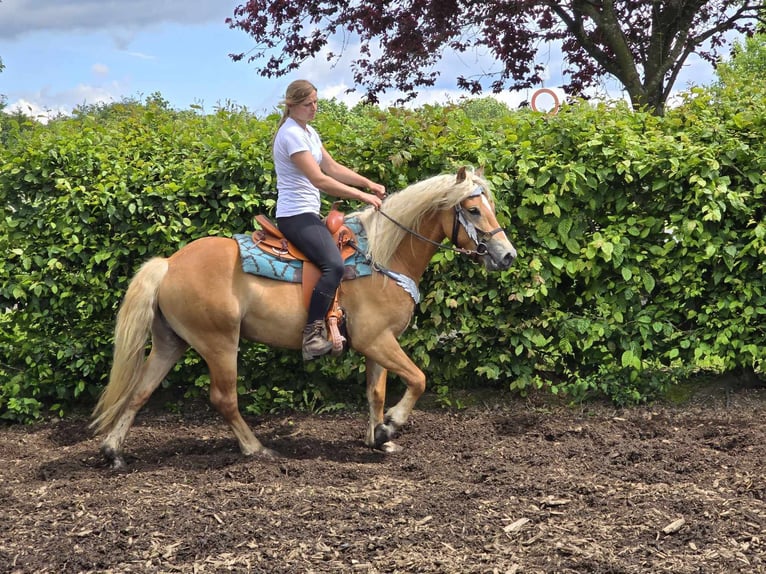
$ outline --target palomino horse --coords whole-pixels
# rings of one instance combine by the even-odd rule
[[[92,426],[105,435],[100,451],[115,468],[124,466],[123,445],[136,414],[188,347],[195,349],[207,363],[210,374],[210,400],[231,428],[244,455],[277,455],[258,440],[239,412],[237,390],[237,356],[240,337],[281,348],[300,349],[306,316],[300,285],[246,274],[242,269],[238,244],[233,238],[205,237],[190,243],[168,258],[152,258],[142,266],[130,283],[116,320],[114,358],[110,379],[94,410]],[[397,340],[409,324],[419,294],[417,284],[438,247],[453,249],[482,261],[488,270],[506,270],[517,256],[514,247],[496,221],[493,197],[486,181],[477,173],[461,168],[457,174],[433,176],[388,197],[379,212],[370,207],[356,213],[368,236],[368,255],[379,272],[342,283],[339,302],[346,312],[346,324],[351,346],[365,357],[369,423],[366,445],[388,452],[400,449],[391,439],[404,424],[425,388],[426,376],[403,351]],[[384,414],[387,371],[397,374],[407,385],[401,400]],[[152,347],[146,359],[144,349],[150,334]],[[454,246],[439,243],[449,236]]]

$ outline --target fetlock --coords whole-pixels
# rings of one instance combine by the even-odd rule
[[[331,351],[333,347],[333,343],[327,339],[324,321],[318,320],[306,325],[303,331],[302,353],[304,362],[326,354]]]

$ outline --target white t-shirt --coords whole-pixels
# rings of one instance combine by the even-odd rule
[[[304,213],[314,213],[319,214],[321,209],[320,192],[291,160],[293,154],[304,151],[309,151],[319,165],[322,160],[322,143],[318,133],[308,124],[305,129],[292,118],[288,118],[278,131],[273,144],[273,156],[277,178],[277,188],[278,194],[276,210],[276,217],[288,217]]]

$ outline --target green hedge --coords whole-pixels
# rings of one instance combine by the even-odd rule
[[[484,165],[498,200],[498,212],[520,254],[514,268],[490,277],[479,267],[448,252],[438,253],[420,285],[424,298],[403,343],[447,403],[450,390],[490,386],[520,390],[542,387],[578,400],[600,395],[622,404],[649,399],[675,381],[697,370],[762,372],[764,352],[764,209],[766,97],[757,96],[744,103],[726,92],[698,91],[662,119],[617,105],[572,105],[549,117],[528,110],[510,111],[488,99],[409,110],[356,107],[323,101],[316,125],[334,157],[394,189],[465,163]],[[80,109],[74,116],[0,137],[0,187],[5,215],[1,221],[0,300],[0,417],[22,421],[91,405],[108,377],[115,312],[128,282],[142,261],[153,255],[168,255],[197,237],[251,230],[254,213],[272,211],[275,197],[270,141],[277,117],[258,118],[239,108],[222,109],[211,115],[172,110],[156,95],[146,101]],[[355,353],[302,365],[299,354],[243,343],[240,373],[244,408],[256,412],[284,407],[333,408],[363,399],[363,366]],[[192,352],[164,383],[193,395],[206,389],[206,369]]]

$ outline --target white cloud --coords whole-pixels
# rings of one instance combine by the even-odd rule
[[[6,108],[8,112],[19,112],[45,124],[49,119],[65,115],[70,115],[73,109],[82,105],[93,105],[113,103],[115,100],[112,94],[120,90],[118,83],[112,83],[106,87],[97,87],[85,84],[79,84],[75,88],[59,92],[52,92],[48,89],[44,89],[32,95],[28,98],[22,98],[8,104]]]
[[[136,30],[170,22],[185,24],[199,24],[219,20],[222,25],[226,17],[233,15],[234,8],[240,3],[236,0],[223,1],[217,0],[132,0],[127,2],[122,0],[3,0],[0,4],[0,39],[8,40],[39,31],[52,31],[83,32],[108,29],[123,30]]]
[[[21,99],[7,106],[4,111],[8,113],[19,113],[45,124],[52,118],[63,115],[68,115],[69,111],[60,106],[56,108],[45,108],[37,103]]]
[[[157,58],[152,55],[146,54],[141,52],[122,50],[127,55],[138,59],[147,60],[153,60]]]
[[[97,76],[107,76],[109,73],[109,67],[104,64],[96,63],[91,68],[93,73]]]

